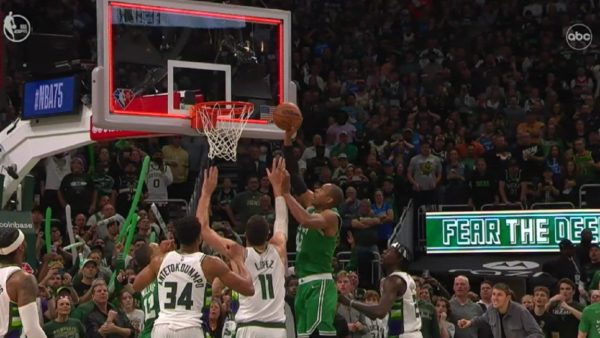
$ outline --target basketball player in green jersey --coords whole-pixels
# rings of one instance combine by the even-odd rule
[[[144,327],[139,336],[141,338],[151,338],[151,335],[155,320],[158,316],[159,310],[158,292],[156,279],[153,282],[141,291],[141,306],[145,316]],[[164,254],[174,249],[174,244],[172,240],[167,241],[162,241],[160,247],[155,244],[145,245],[139,248],[134,254],[137,265],[137,272],[143,270],[150,262],[155,255]]]
[[[299,279],[299,284],[295,301],[296,323],[297,336],[301,338],[308,337],[327,337],[336,336],[334,322],[337,306],[337,293],[335,283],[332,276],[332,262],[339,234],[341,219],[336,209],[344,199],[343,192],[338,186],[329,183],[314,191],[309,191],[299,173],[297,158],[293,156],[292,138],[296,130],[286,131],[284,142],[284,151],[286,162],[286,167],[289,172],[292,189],[296,197],[292,196],[288,187],[283,187],[285,201],[291,214],[299,223],[296,240],[296,255],[295,272]]]
[[[382,264],[387,276],[381,283],[382,294],[378,304],[368,304],[359,302],[342,295],[339,299],[341,303],[357,310],[372,319],[388,317],[386,335],[386,337],[393,338],[423,338],[421,331],[422,322],[417,302],[417,291],[416,284],[411,276],[405,272],[409,262],[409,258],[408,250],[397,242],[393,242],[383,253],[382,258]]]

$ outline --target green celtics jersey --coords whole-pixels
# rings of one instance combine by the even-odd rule
[[[145,315],[144,328],[140,334],[140,338],[151,337],[151,333],[154,325],[154,322],[158,316],[159,310],[158,293],[157,282],[153,281],[150,285],[145,288],[141,293],[142,297],[142,309]]]
[[[296,248],[297,252],[295,268],[296,275],[300,278],[315,274],[329,273],[333,273],[332,261],[337,243],[339,232],[333,237],[326,237],[321,230],[307,228],[299,224],[296,239]],[[311,206],[306,210],[310,213],[316,213],[315,208]],[[340,217],[336,209],[332,209],[338,216],[338,228],[341,223]]]

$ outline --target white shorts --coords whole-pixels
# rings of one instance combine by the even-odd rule
[[[204,333],[202,327],[192,327],[179,329],[175,329],[168,324],[161,324],[157,325],[154,325],[151,335],[154,338],[193,338],[204,337]]]
[[[399,338],[423,338],[422,333],[419,331],[415,331],[417,332],[406,333],[399,335]]]
[[[284,328],[273,328],[257,326],[245,326],[241,327],[238,327],[236,334],[236,338],[263,338],[267,337],[272,338],[287,338],[287,330]]]

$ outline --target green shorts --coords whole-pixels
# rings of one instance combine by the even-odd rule
[[[321,336],[336,336],[336,330],[334,324],[335,317],[337,309],[337,290],[333,279],[321,279],[299,284],[295,300],[296,328],[298,338],[308,337],[317,329]]]
[[[154,320],[148,320],[144,322],[144,327],[140,333],[138,337],[141,338],[151,338],[151,334],[153,329],[154,324]]]

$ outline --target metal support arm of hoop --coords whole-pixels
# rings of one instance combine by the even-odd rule
[[[198,132],[206,135],[209,145],[209,151],[208,158],[213,159],[216,157],[235,162],[237,158],[237,144],[248,121],[253,112],[254,108],[253,103],[243,102],[237,102],[218,101],[214,102],[204,102],[193,106],[190,111],[191,120],[192,125]]]

